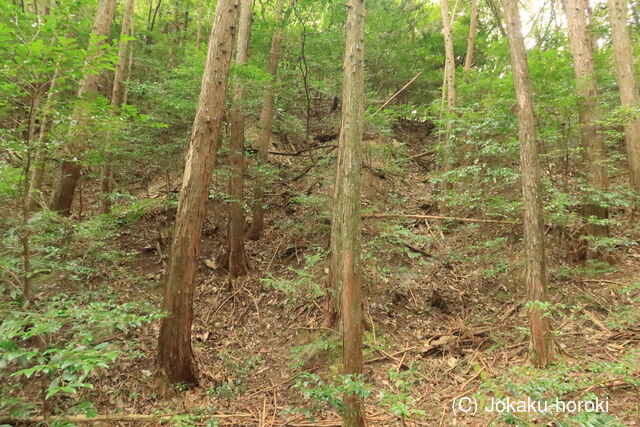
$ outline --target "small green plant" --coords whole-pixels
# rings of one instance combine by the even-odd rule
[[[287,296],[287,302],[292,303],[298,302],[304,300],[314,299],[325,295],[325,290],[318,284],[317,275],[317,268],[322,261],[326,258],[326,252],[317,247],[315,253],[305,256],[305,265],[301,268],[297,268],[289,267],[288,269],[292,274],[293,278],[276,277],[270,273],[260,281],[267,286],[282,292]]]
[[[379,391],[380,404],[387,407],[392,414],[403,419],[410,418],[415,416],[419,417],[425,415],[425,411],[421,410],[415,408],[416,400],[411,394],[412,389],[418,381],[417,370],[417,365],[411,364],[408,370],[397,372],[391,368],[388,372],[389,379],[394,385],[396,391],[385,390]]]
[[[362,376],[355,377],[351,375],[341,375],[337,376],[331,381],[323,381],[319,375],[312,373],[305,373],[296,380],[294,387],[299,390],[304,397],[311,402],[311,407],[305,414],[310,415],[314,412],[320,411],[329,407],[335,409],[341,414],[344,408],[343,398],[345,394],[351,394],[365,400],[372,392],[370,385],[366,384]]]
[[[601,401],[605,400],[606,395],[589,391],[601,384],[617,379],[621,379],[631,386],[637,387],[640,383],[637,376],[640,353],[631,350],[616,361],[610,362],[595,361],[586,359],[574,364],[558,363],[542,370],[531,366],[522,366],[511,368],[509,372],[496,378],[482,375],[483,383],[474,397],[478,400],[478,406],[483,408],[490,405],[490,400],[503,401],[508,398],[519,401],[529,400],[540,402],[543,408],[551,408],[545,412],[520,412],[516,413],[504,412],[497,417],[508,424],[526,426],[551,422],[561,426],[583,425],[588,426],[623,426],[613,414],[598,412],[559,412],[555,406],[557,401],[594,402],[597,398]]]
[[[330,199],[327,195],[321,194],[313,194],[309,195],[305,194],[300,194],[292,198],[293,202],[309,210],[318,218],[322,218],[329,219],[331,214],[330,208],[331,204]]]
[[[640,311],[638,307],[640,304],[640,282],[638,282],[633,285],[622,288],[618,292],[620,294],[625,296],[629,299],[627,303],[621,304],[611,311],[606,321],[607,326],[611,328],[616,328],[623,329],[637,325],[640,321]]]
[[[590,259],[586,261],[584,266],[575,268],[562,267],[558,269],[558,275],[561,277],[570,278],[574,275],[582,275],[593,278],[603,274],[613,272],[616,268],[607,262],[594,259]]]
[[[226,352],[221,352],[221,357],[227,372],[227,379],[222,383],[207,390],[207,394],[211,395],[219,399],[224,399],[229,401],[246,391],[246,380],[253,369],[261,363],[262,359],[259,355],[250,356],[242,361],[236,359]]]
[[[94,389],[92,375],[99,369],[108,369],[118,356],[119,350],[114,341],[120,334],[158,319],[162,315],[147,303],[138,302],[118,303],[113,300],[105,302],[95,302],[62,294],[42,303],[43,310],[25,310],[12,303],[0,304],[0,338],[0,378],[4,378],[4,387],[11,387],[14,378],[32,381],[36,384],[43,384],[44,399],[50,399],[58,395],[75,395],[82,389]],[[0,403],[0,409],[24,415],[25,405],[10,401],[8,407]]]
[[[292,367],[295,369],[302,367],[307,361],[321,354],[325,354],[338,357],[341,347],[341,343],[336,335],[324,334],[307,344],[291,348],[291,353]]]

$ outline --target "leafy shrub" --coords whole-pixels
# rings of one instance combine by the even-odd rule
[[[305,255],[305,265],[301,268],[297,268],[289,267],[288,269],[292,274],[293,278],[276,277],[270,273],[265,277],[260,281],[267,286],[283,292],[287,297],[287,302],[295,302],[317,298],[325,295],[325,290],[318,283],[316,270],[318,266],[326,257],[326,251],[316,247],[316,253],[309,255]]]
[[[20,382],[28,381],[42,385],[45,400],[60,395],[76,395],[80,389],[93,389],[93,375],[100,369],[108,369],[118,356],[119,352],[114,340],[131,329],[141,326],[161,317],[160,313],[147,303],[139,302],[118,303],[112,298],[107,302],[97,302],[62,294],[42,302],[43,310],[29,309],[22,310],[14,303],[0,303],[0,376],[3,380],[3,392]],[[0,411],[6,411],[13,415],[25,415],[32,409],[31,405],[13,400],[0,404]]]

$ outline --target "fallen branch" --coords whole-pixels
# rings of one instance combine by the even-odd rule
[[[401,243],[411,251],[422,255],[427,258],[434,258],[434,256],[423,250],[422,249],[412,245],[408,242],[402,241]]]
[[[515,312],[521,308],[521,304],[516,304],[514,305],[513,305],[505,312],[500,316],[500,322],[503,322]]]
[[[435,154],[435,150],[430,150],[414,155],[410,156],[406,159],[411,160],[412,160],[423,157],[428,155]]]
[[[293,177],[291,181],[294,182],[300,179],[306,175],[319,161],[322,157],[317,157],[312,163],[307,166],[304,170],[294,177]],[[330,148],[329,152],[337,148],[337,144],[332,146],[327,146]]]
[[[396,352],[391,354],[387,354],[387,355],[383,357],[379,357],[371,359],[365,361],[364,364],[374,363],[374,362],[386,360],[405,353],[415,349],[419,346],[412,346]]]
[[[486,333],[498,328],[494,327],[483,327],[472,330],[465,330],[461,329],[453,331],[449,334],[445,335],[437,335],[429,339],[425,345],[417,349],[418,353],[424,354],[443,347],[447,345],[458,341],[467,339],[486,334]]]
[[[166,419],[180,415],[188,415],[195,418],[214,418],[218,419],[233,418],[253,418],[253,414],[247,414],[243,413],[237,414],[212,414],[194,415],[181,412],[182,413],[164,414],[110,414],[98,415],[94,417],[89,417],[85,415],[66,415],[52,416],[12,417],[10,416],[0,417],[0,424],[6,424],[27,423],[31,424],[55,421],[63,421],[75,423],[92,422],[90,423],[101,422],[156,422],[159,420]]]
[[[337,148],[337,145],[333,144],[326,144],[328,145],[323,145],[304,149],[294,152],[283,152],[269,151],[268,153],[270,154],[284,156],[299,156],[304,153],[309,151],[326,148]]]
[[[585,388],[581,389],[580,391],[592,392],[599,388],[611,388],[611,389],[615,388],[632,387],[636,387],[635,385],[631,384],[625,379],[619,379],[615,380],[612,380],[608,382],[598,384],[594,384]]]
[[[578,279],[583,282],[602,283],[607,283],[614,284],[622,286],[627,286],[627,284],[618,281],[603,279]]]
[[[369,218],[392,218],[396,217],[401,218],[429,219],[450,220],[466,222],[489,223],[512,224],[521,224],[517,221],[507,220],[482,219],[474,218],[455,217],[445,216],[428,215],[408,214],[394,214],[390,213],[388,214],[365,214],[362,216],[364,219]]]
[[[374,116],[380,111],[386,107],[395,97],[403,91],[420,76],[422,72],[418,72],[413,78],[400,89],[396,92],[381,106],[371,115]]]
[[[249,397],[251,397],[268,392],[269,392],[278,388],[279,387],[289,383],[290,382],[301,376],[304,372],[301,372],[288,378],[278,383],[258,390],[250,394]]]

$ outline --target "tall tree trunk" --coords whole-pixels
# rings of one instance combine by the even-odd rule
[[[609,17],[612,28],[612,37],[617,78],[622,106],[628,108],[637,108],[639,101],[635,78],[632,45],[627,25],[628,21],[627,17],[628,9],[626,0],[608,0]],[[625,124],[625,134],[631,186],[636,192],[640,193],[640,116],[636,116]]]
[[[173,22],[169,24],[170,32],[172,29],[172,39],[170,43],[168,53],[167,55],[169,64],[174,64],[174,56],[175,48],[178,47],[179,49],[181,27],[180,18],[180,7],[179,0],[174,0],[173,5]]]
[[[502,22],[501,13],[499,6],[494,3],[494,0],[485,0],[495,20],[495,24],[497,28],[501,34],[504,38],[509,38]]]
[[[121,31],[121,38],[118,55],[118,64],[115,71],[111,99],[111,105],[117,109],[121,106],[124,101],[125,95],[125,84],[128,78],[128,63],[132,49],[132,42],[125,38],[133,36],[133,30],[135,6],[135,0],[126,0],[123,12]],[[102,168],[101,181],[101,212],[108,213],[111,208],[111,196],[114,174],[109,153],[106,153],[105,163]]]
[[[170,314],[161,323],[158,346],[158,378],[172,383],[198,384],[191,345],[193,281],[196,274],[200,250],[202,229],[205,218],[210,183],[217,152],[220,129],[225,103],[228,77],[238,16],[239,0],[218,0],[208,50],[196,115],[186,160],[171,249],[165,281],[163,309]]]
[[[259,167],[263,168],[267,166],[268,156],[268,152],[270,145],[272,121],[274,113],[275,87],[282,40],[282,33],[281,24],[283,13],[284,0],[277,0],[276,7],[276,27],[273,34],[267,71],[272,76],[271,81],[267,89],[260,116],[259,125],[260,129],[257,142],[258,153],[257,158]],[[263,175],[264,171],[259,170],[256,177],[255,184],[254,199],[252,207],[252,223],[247,235],[248,239],[256,240],[260,238],[264,228],[264,191],[265,181]]]
[[[125,73],[128,79],[130,78],[132,69],[133,61],[133,44],[129,50],[129,56],[127,62],[127,66],[126,73]],[[125,104],[128,104],[129,88],[128,86],[125,86],[124,91],[123,102],[121,103]],[[134,36],[134,32],[132,28],[132,34],[130,35]]]
[[[65,215],[69,215],[78,179],[80,175],[80,168],[77,158],[81,153],[84,145],[76,131],[72,128],[69,133],[70,145],[61,164],[60,179],[56,190],[53,195],[51,203],[51,209]],[[100,0],[93,26],[92,32],[98,36],[107,37],[109,33],[115,10],[115,0]],[[96,97],[100,75],[89,71],[87,66],[87,70],[79,86],[78,97],[84,97],[90,101]],[[88,117],[84,117],[80,107],[74,111],[76,126],[87,126]],[[96,58],[88,58],[89,63]]]
[[[598,49],[597,38],[593,30],[593,21],[594,23],[593,14],[593,10],[590,3],[590,0],[582,0],[583,6],[586,12],[587,26],[587,31],[589,39],[591,44],[592,52],[596,53]]]
[[[44,178],[46,162],[46,157],[44,152],[45,146],[45,136],[48,130],[49,117],[52,107],[54,96],[57,92],[56,84],[60,74],[59,61],[56,66],[47,91],[47,96],[41,114],[38,139],[33,149],[32,158],[30,161],[33,172],[30,178],[28,193],[29,195],[29,210],[35,210],[42,198],[42,190]],[[51,13],[50,0],[46,0],[43,9],[43,16],[47,16]],[[54,33],[52,40],[52,45],[57,38]]]
[[[541,192],[541,168],[539,162],[538,147],[535,134],[535,124],[533,95],[519,13],[517,0],[503,0],[504,14],[508,33],[514,83],[518,108],[521,177],[524,207],[524,231],[526,266],[526,279],[527,299],[532,305],[528,314],[531,330],[531,344],[532,360],[536,366],[545,367],[551,363],[554,358],[552,333],[549,319],[539,305],[540,302],[546,302],[547,283],[545,249]]]
[[[38,140],[35,147],[32,164],[33,172],[30,182],[30,187],[29,191],[30,197],[30,210],[35,209],[43,198],[42,194],[45,170],[46,163],[45,148],[45,139],[47,131],[49,127],[49,115],[52,111],[53,101],[57,91],[56,82],[57,84],[60,72],[59,66],[57,65],[50,83],[46,100],[42,111],[42,115],[40,119],[40,127],[38,136]]]
[[[197,4],[196,8],[197,12],[197,21],[196,38],[195,42],[196,46],[196,50],[200,49],[201,36],[202,30],[202,20],[203,8],[202,3],[203,5],[203,0],[197,0]]]
[[[247,272],[247,264],[244,247],[244,231],[245,223],[243,203],[244,199],[244,175],[245,171],[244,150],[244,136],[245,118],[243,110],[244,106],[244,97],[245,87],[240,79],[235,84],[232,104],[230,110],[230,142],[229,163],[230,167],[229,188],[229,193],[232,199],[229,205],[229,222],[228,251],[229,259],[228,270],[231,277],[244,276]],[[240,66],[247,63],[252,15],[252,0],[241,0],[240,19],[235,63]]]
[[[364,127],[364,42],[365,8],[364,0],[348,0],[347,5],[346,39],[344,62],[344,76],[342,94],[343,102],[334,194],[331,228],[331,271],[335,272],[333,284],[336,295],[341,295],[341,303],[343,346],[343,375],[360,376],[363,368],[362,349],[362,308],[361,285],[362,279],[360,262],[361,242],[361,180],[362,158],[362,138]],[[358,427],[366,425],[363,402],[356,395],[347,393],[344,398],[343,426]]]
[[[602,136],[596,124],[597,112],[597,86],[594,68],[593,48],[588,31],[587,13],[584,0],[564,0],[563,4],[568,21],[569,36],[576,79],[577,92],[579,97],[578,107],[583,153],[587,174],[587,181],[592,188],[599,190],[606,191],[608,187],[608,176],[605,164],[606,158],[606,152]],[[588,235],[603,236],[608,235],[607,227],[589,222],[589,217],[594,216],[600,219],[605,219],[609,216],[607,209],[594,203],[587,203],[582,207],[583,214],[588,221],[585,230]]]
[[[118,55],[118,64],[115,72],[111,98],[111,104],[116,107],[120,107],[124,100],[125,89],[125,85],[128,78],[128,65],[129,57],[133,49],[133,41],[125,39],[128,37],[133,37],[134,27],[135,0],[126,0],[123,12],[121,31],[121,38]]]
[[[456,104],[455,62],[451,23],[451,17],[449,11],[448,0],[440,0],[440,7],[443,26],[443,31],[445,46],[445,67],[444,69],[446,86],[445,84],[442,90],[446,90],[447,105],[446,134],[446,140],[444,149],[442,153],[442,161],[441,172],[446,175],[451,169],[451,153],[453,149],[452,145],[451,136],[453,127],[452,116],[455,112]],[[441,188],[446,192],[449,187],[448,183],[445,179]],[[444,203],[440,210],[445,213],[449,210]]]
[[[33,142],[35,138],[36,124],[36,120],[39,108],[43,97],[44,87],[42,86],[37,88],[31,98],[31,103],[29,111],[28,126],[27,134],[25,143],[26,151],[23,161],[23,177],[21,202],[22,218],[22,225],[20,235],[23,251],[23,300],[25,304],[30,300],[31,288],[31,267],[30,230],[29,226],[31,199],[30,194],[31,186],[30,182],[33,147]]]
[[[471,0],[471,13],[470,20],[469,33],[467,43],[467,50],[465,60],[464,69],[465,79],[471,70],[473,64],[473,60],[475,45],[475,40],[477,28],[478,18],[478,0]]]

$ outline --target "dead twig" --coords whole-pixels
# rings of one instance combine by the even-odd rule
[[[105,414],[92,417],[84,415],[70,415],[50,416],[12,417],[10,416],[0,417],[0,424],[13,424],[24,423],[31,424],[56,421],[63,421],[75,423],[115,422],[158,422],[159,420],[166,419],[176,416],[186,414],[183,412],[167,414]],[[193,417],[224,419],[229,418],[253,418],[253,414],[243,413],[235,414],[204,414],[200,415],[190,414]]]
[[[428,155],[435,154],[435,150],[430,150],[414,155],[408,157],[407,160],[414,160]]]
[[[412,346],[390,354],[383,357],[380,357],[367,360],[364,362],[365,364],[372,363],[379,361],[386,360],[418,348],[418,346]]]
[[[328,145],[323,145],[304,149],[296,151],[297,152],[281,152],[269,151],[268,153],[273,155],[288,156],[296,157],[299,156],[304,153],[307,152],[314,150],[326,148],[330,148],[334,149],[338,146],[334,144],[326,144]]]
[[[614,284],[622,286],[627,286],[627,284],[620,282],[611,280],[599,279],[580,279],[580,281],[584,282],[603,283],[607,283]]]
[[[373,218],[395,218],[393,217],[402,218],[429,219],[451,220],[465,222],[489,223],[512,224],[521,224],[517,221],[507,220],[482,219],[476,218],[452,217],[446,216],[407,214],[396,214],[390,213],[388,214],[365,214],[361,217],[364,219]]]
[[[256,391],[250,395],[248,396],[251,397],[267,392],[277,389],[277,388],[286,384],[294,380],[303,374],[303,372],[301,372],[281,382],[276,384]]]
[[[434,256],[419,248],[410,244],[410,243],[404,241],[400,242],[406,247],[413,252],[418,253],[422,255],[427,258],[434,258]]]
[[[624,379],[615,379],[617,380],[612,380],[608,382],[599,384],[594,384],[585,388],[579,391],[591,392],[599,388],[611,388],[632,387],[636,387]]]
[[[389,99],[372,114],[372,116],[374,116],[383,109],[398,95],[403,91],[410,85],[420,76],[422,72],[418,72],[413,78],[400,89],[393,94]]]

